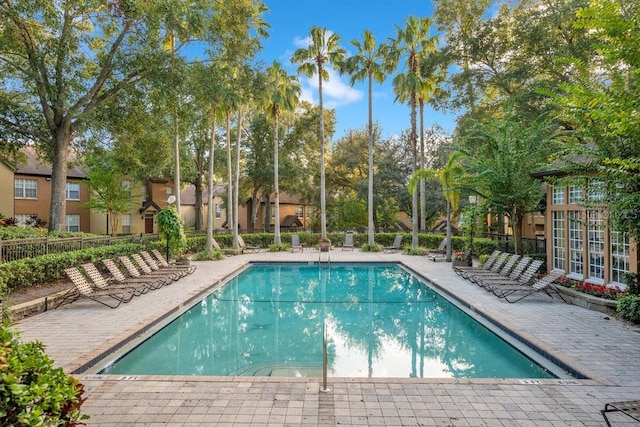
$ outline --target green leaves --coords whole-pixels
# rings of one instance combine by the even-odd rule
[[[0,325],[0,415],[3,425],[56,426],[71,426],[88,417],[81,415],[80,408],[84,400],[82,396],[84,387],[78,380],[65,374],[62,368],[53,368],[53,362],[44,352],[44,345],[38,341],[22,343],[17,339],[17,334]]]
[[[175,207],[169,204],[160,210],[157,215],[157,222],[160,233],[162,233],[167,240],[173,254],[178,254],[185,245],[186,243],[186,239],[182,225],[182,221]]]

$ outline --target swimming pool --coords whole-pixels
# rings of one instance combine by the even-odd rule
[[[427,283],[396,264],[333,264],[329,265],[284,263],[252,265],[123,356],[108,364],[100,373],[128,375],[301,376],[322,376],[323,329],[326,325],[328,340],[328,373],[334,377],[500,378],[554,378],[558,376],[557,367],[541,366],[536,357],[513,345],[436,292]]]

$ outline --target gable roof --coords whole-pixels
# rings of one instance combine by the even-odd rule
[[[15,174],[22,175],[29,175],[50,177],[52,174],[52,166],[39,159],[34,147],[28,146],[22,149],[23,153],[27,156],[27,160],[26,164],[19,165],[15,171]],[[83,179],[87,179],[86,168],[79,166],[71,166],[67,172],[67,178]],[[77,159],[72,155],[69,155],[69,161],[72,162]]]
[[[180,201],[181,205],[188,205],[195,206],[195,185],[189,183],[180,193]],[[227,185],[219,184],[213,186],[213,190],[212,193],[214,197],[225,192]],[[203,205],[207,205],[208,201],[209,192],[206,186],[203,189],[203,195],[202,193],[203,202],[202,200]]]

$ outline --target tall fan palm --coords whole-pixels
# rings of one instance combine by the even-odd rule
[[[398,73],[393,80],[394,89],[396,93],[396,100],[403,102],[409,101],[411,129],[410,135],[413,157],[413,173],[417,171],[417,142],[416,115],[417,93],[421,85],[420,66],[420,61],[431,53],[435,52],[436,46],[438,40],[437,36],[430,36],[431,19],[427,18],[416,18],[411,16],[405,20],[405,28],[396,26],[397,32],[396,38],[390,40],[386,58],[387,69],[391,72],[395,70],[401,60],[406,64],[406,71]],[[414,191],[412,202],[412,246],[418,246],[418,195]]]
[[[278,62],[274,61],[271,67],[267,68],[268,88],[268,92],[266,95],[267,106],[270,114],[273,118],[274,122],[273,144],[274,148],[274,182],[275,204],[274,208],[276,221],[274,227],[274,244],[281,244],[279,213],[279,140],[278,136],[279,120],[281,114],[293,111],[298,103],[301,92],[301,88],[295,76],[288,75]]]
[[[297,72],[311,78],[316,73],[318,77],[319,107],[319,135],[321,150],[321,164],[320,168],[321,184],[320,192],[321,206],[321,237],[326,240],[326,200],[325,177],[325,146],[324,129],[322,85],[323,81],[328,81],[329,74],[325,67],[326,64],[341,64],[346,51],[339,45],[340,37],[336,34],[329,34],[326,28],[313,26],[310,31],[310,43],[307,49],[301,48],[296,50],[291,60],[295,64],[300,64]]]
[[[373,80],[382,83],[386,76],[383,64],[385,58],[384,45],[380,46],[376,46],[376,42],[372,32],[366,29],[363,33],[362,42],[354,39],[350,42],[357,50],[356,54],[346,59],[342,66],[343,70],[352,76],[350,82],[352,86],[357,81],[368,80],[368,245],[374,245],[374,230],[373,211],[374,207],[373,192],[373,129],[372,84]]]

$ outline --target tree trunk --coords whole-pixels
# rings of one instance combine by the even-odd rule
[[[447,200],[447,221],[446,238],[447,242],[446,249],[446,262],[451,262],[452,258],[452,241],[451,218],[451,203]]]
[[[231,111],[226,111],[226,120],[227,166],[227,224],[229,232],[232,234],[232,247],[236,250],[238,247],[236,220],[234,217],[233,204],[233,167],[231,151],[231,128],[230,119]]]
[[[326,213],[326,200],[325,177],[325,152],[324,129],[323,107],[322,84],[322,67],[318,66],[319,92],[319,105],[320,117],[319,121],[321,154],[320,175],[321,180],[320,185],[321,221],[321,238],[326,239],[327,234]]]
[[[209,149],[208,176],[208,198],[207,203],[208,207],[207,212],[207,229],[206,250],[207,254],[213,254],[213,219],[215,207],[213,205],[213,180],[215,139],[215,111],[212,111],[212,119],[210,140]]]
[[[373,190],[373,130],[372,107],[372,78],[371,71],[369,71],[368,86],[368,135],[369,139],[368,144],[368,245],[370,246],[374,244],[374,212],[373,205],[374,207]]]
[[[281,244],[280,226],[279,217],[280,219],[279,206],[279,152],[278,129],[278,114],[277,111],[274,115],[274,200],[274,211],[275,216],[274,229],[274,244]],[[270,227],[269,217],[267,217],[265,223],[266,229]]]
[[[202,174],[198,173],[195,182],[195,199],[194,212],[195,214],[194,229],[198,231],[202,230],[202,218],[203,196],[203,186],[204,188],[203,178]]]
[[[517,211],[512,213],[510,219],[512,227],[513,232],[514,244],[514,248],[515,254],[523,255],[522,226],[524,215]]]
[[[66,120],[56,129],[53,153],[53,158],[51,182],[51,199],[48,232],[65,231],[66,188],[68,165],[68,154],[71,141],[71,126],[69,121]]]
[[[425,231],[426,229],[426,183],[425,179],[420,179],[420,211],[419,215],[420,219],[420,230]],[[424,170],[425,164],[425,155],[424,132],[424,100],[420,99],[420,163],[419,168]]]
[[[412,90],[410,103],[411,105],[411,140],[413,161],[412,164],[412,174],[415,174],[417,167],[417,151],[416,118],[416,97],[415,90]],[[412,197],[412,247],[417,247],[419,243],[418,238],[418,191],[414,190]]]
[[[180,216],[180,204],[181,206],[180,197],[181,186],[180,169],[180,150],[179,152],[180,142],[179,136],[178,134],[179,130],[177,114],[174,109],[173,125],[174,137],[174,185],[175,207]]]
[[[239,194],[240,158],[240,148],[242,129],[242,120],[243,116],[241,107],[239,107],[237,113],[238,117],[237,122],[237,137],[235,149],[235,170],[233,199],[234,217],[236,219],[236,223],[234,225],[234,232],[235,240],[237,240],[239,217]]]

